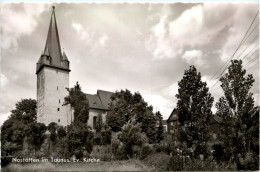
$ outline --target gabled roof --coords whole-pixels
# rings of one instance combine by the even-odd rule
[[[111,101],[111,99],[110,99],[113,93],[114,92],[110,92],[102,90],[97,90],[97,94],[100,99],[102,103],[104,108],[107,109],[108,109],[109,105],[109,104]]]
[[[92,95],[90,94],[86,94],[86,96],[89,102],[89,108],[92,109],[109,110],[109,104],[111,101],[110,97],[112,96],[113,92],[103,91],[104,90],[99,90],[98,89],[97,94]]]
[[[104,109],[103,104],[102,105],[101,101],[97,95],[86,94],[86,96],[89,102],[89,108],[100,109]]]
[[[167,122],[176,121],[178,118],[178,113],[176,109],[173,109],[173,110],[168,119],[167,118]]]

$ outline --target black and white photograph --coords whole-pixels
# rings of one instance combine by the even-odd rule
[[[259,171],[259,24],[259,1],[223,2],[177,2],[167,3],[163,2],[153,3],[128,3],[109,2],[105,3],[76,3],[70,2],[36,3],[22,2],[16,3],[6,2],[0,4],[1,26],[1,101],[0,105],[1,143],[1,172],[32,171],[241,171]]]

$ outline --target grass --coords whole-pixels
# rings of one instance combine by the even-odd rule
[[[158,153],[152,154],[147,156],[143,161],[146,165],[154,167],[156,170],[157,171],[167,171],[167,166],[169,162],[170,156],[163,152]]]
[[[99,163],[62,163],[57,164],[53,163],[38,163],[22,164],[12,163],[5,167],[0,171],[5,172],[35,172],[56,171],[151,171],[154,169],[144,164],[140,161],[131,159],[132,160],[119,161],[115,161],[107,162],[103,161]]]

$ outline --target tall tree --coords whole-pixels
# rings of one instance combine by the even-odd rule
[[[182,142],[189,148],[193,147],[198,154],[206,153],[200,148],[208,141],[209,137],[209,121],[211,120],[212,114],[211,108],[214,100],[210,93],[208,92],[208,88],[206,82],[202,82],[200,72],[198,72],[194,66],[190,66],[189,70],[185,70],[182,80],[178,82],[179,90],[178,88],[178,93],[176,96],[178,100],[177,104],[178,118],[181,127],[179,127],[180,138],[178,139]]]
[[[232,60],[227,73],[220,78],[221,84],[224,94],[219,100],[216,104],[217,114],[223,118],[222,129],[221,129],[223,144],[226,154],[229,158],[233,159],[238,163],[238,155],[244,157],[247,151],[254,148],[254,143],[258,144],[259,136],[254,134],[255,128],[258,127],[259,132],[259,126],[257,109],[254,105],[254,100],[253,95],[250,91],[254,81],[255,81],[252,75],[250,74],[246,76],[246,70],[243,69],[242,60]],[[257,158],[260,152],[255,152],[255,158]]]
[[[164,137],[164,134],[162,121],[163,119],[161,114],[159,110],[157,113],[156,111],[156,115],[159,121],[159,125],[157,129],[157,134],[156,135],[157,141],[158,143],[162,141]]]
[[[74,110],[74,123],[82,123],[87,124],[89,116],[89,106],[88,101],[85,94],[82,91],[80,86],[78,82],[77,82],[75,86],[72,88],[67,88],[69,95],[63,99],[65,100],[64,105],[70,104],[71,106]]]

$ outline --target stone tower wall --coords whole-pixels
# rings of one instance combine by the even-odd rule
[[[64,103],[64,97],[68,96],[68,92],[65,88],[69,88],[69,72],[67,71],[62,70],[50,67],[44,66],[44,68],[38,73],[37,78],[37,121],[43,123],[47,125],[52,122],[56,122],[57,124],[65,126],[70,124],[72,117],[71,119],[70,107],[61,105]]]

